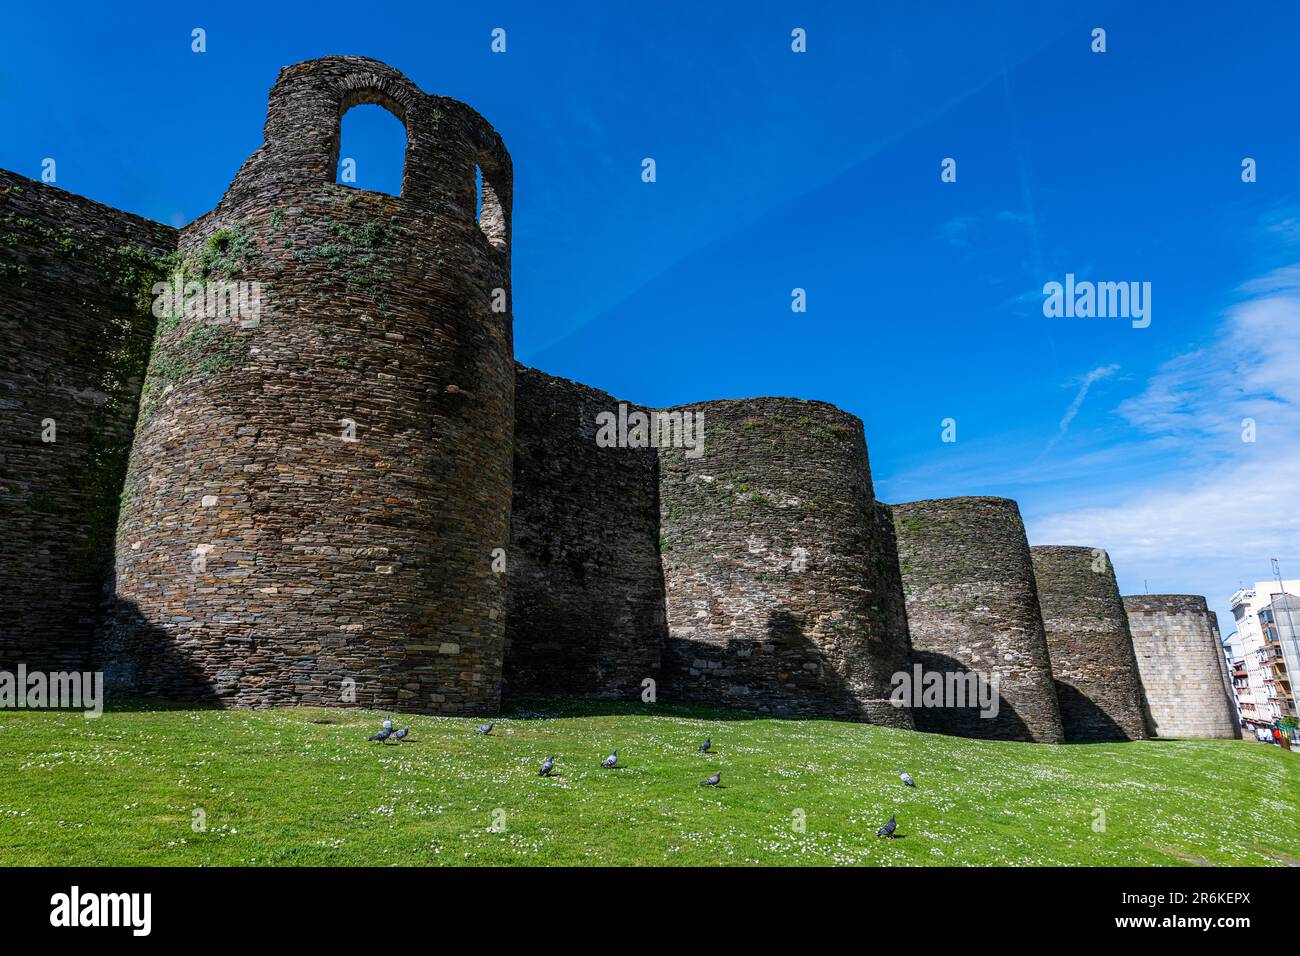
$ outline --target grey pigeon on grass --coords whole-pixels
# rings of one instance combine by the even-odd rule
[[[720,782],[720,772],[715,773],[705,780],[701,782],[701,786],[718,786]]]
[[[887,824],[878,829],[876,834],[878,837],[893,838],[897,827],[894,814],[892,814]]]
[[[553,768],[554,762],[554,757],[548,757],[541,766],[538,776],[545,777],[549,776]]]
[[[618,751],[614,750],[610,756],[603,760],[600,766],[603,768],[611,768],[615,766],[617,762],[617,757]]]
[[[369,741],[380,741],[378,742],[386,741],[392,734],[392,730],[389,728],[384,728],[369,738]]]
[[[899,774],[900,778],[905,785],[909,787],[915,787],[916,785],[910,775],[901,768],[899,768]]]
[[[708,752],[711,747],[711,739],[707,737],[704,742],[699,745],[699,750],[702,752]]]
[[[399,729],[393,732],[392,739],[399,741],[405,738],[410,733],[410,726]]]
[[[490,734],[494,726],[494,723],[490,722],[488,724],[480,725],[475,728],[475,732],[484,735]]]

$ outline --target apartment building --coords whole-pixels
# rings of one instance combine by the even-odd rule
[[[1235,706],[1238,721],[1253,737],[1254,733],[1254,724],[1248,719],[1256,715],[1256,706],[1246,661],[1246,654],[1238,631],[1234,631],[1222,641],[1229,676],[1233,692],[1232,700]]]
[[[1300,673],[1300,646],[1297,635],[1300,630],[1300,580],[1287,580],[1279,585],[1277,581],[1258,582],[1251,588],[1241,588],[1232,595],[1230,603],[1237,629],[1229,664],[1245,729],[1261,740],[1272,740],[1279,729],[1292,737],[1298,715],[1289,674]],[[1244,688],[1240,687],[1240,669],[1245,671]]]

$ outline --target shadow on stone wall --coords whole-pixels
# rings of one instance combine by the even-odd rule
[[[913,706],[912,711],[918,731],[980,739],[1030,742],[1034,741],[1031,729],[1004,695],[999,695],[997,716],[989,718],[981,717],[979,706],[963,707],[948,706],[936,707]],[[986,675],[975,672],[958,659],[935,652],[913,650],[913,662],[922,666],[924,672],[943,675],[956,674],[964,679],[973,674],[984,680]]]
[[[584,697],[580,698],[526,697],[511,699],[503,704],[502,716],[518,719],[562,719],[574,717],[607,716],[667,716],[723,722],[761,720],[772,719],[777,715],[695,702],[670,701],[661,694],[655,703],[646,703],[639,700]],[[818,719],[795,717],[788,719]]]
[[[1156,734],[1157,722],[1155,716],[1145,685],[1140,686],[1140,705],[1142,716],[1150,733],[1153,738]]]
[[[647,678],[659,681],[666,626],[664,577],[660,551],[659,461],[654,447],[605,447],[596,440],[599,416],[624,404],[606,393],[517,365],[513,504],[507,582],[503,698],[517,700],[556,696],[638,699]]]
[[[727,637],[725,642],[669,637],[665,647],[665,698],[704,703],[753,711],[759,716],[852,718],[863,716],[842,674],[836,669],[823,648],[807,635],[802,620],[784,607],[769,610],[764,634],[751,637]]]
[[[1117,723],[1100,707],[1077,689],[1067,683],[1057,680],[1055,684],[1066,736],[1064,743],[1124,742],[1131,739]]]
[[[666,638],[665,589],[659,550],[658,497],[637,514],[636,527],[610,528],[617,545],[611,554],[598,554],[600,537],[584,523],[572,521],[535,522],[525,532],[517,531],[509,601],[508,643],[505,651],[503,699],[522,699],[561,695],[600,698],[636,697],[645,678],[660,679],[658,656]],[[618,500],[607,501],[602,507],[605,527],[618,521]],[[640,450],[605,449],[610,458],[630,457]],[[657,465],[651,460],[651,476],[657,475]]]
[[[171,701],[202,705],[218,705],[222,697],[200,664],[177,644],[175,634],[147,621],[133,601],[113,596],[104,611],[104,626],[94,648],[94,669],[104,671],[106,697],[134,701]]]

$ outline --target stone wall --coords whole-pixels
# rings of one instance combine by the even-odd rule
[[[964,497],[914,502],[892,506],[913,657],[927,672],[973,674],[986,681],[997,675],[999,700],[996,717],[983,717],[975,706],[913,709],[918,729],[970,737],[1053,743],[1064,740],[1028,543],[1017,504],[1008,498]]]
[[[243,706],[349,704],[424,712],[492,712],[499,703],[505,620],[505,576],[492,570],[493,551],[508,545],[513,445],[514,377],[509,289],[510,161],[497,134],[467,105],[423,93],[394,69],[364,58],[328,57],[284,69],[271,92],[264,145],[245,163],[218,208],[182,231],[183,279],[258,282],[264,290],[261,314],[225,320],[187,314],[160,321],[128,474],[116,554],[116,598],[104,630],[101,656],[115,686],[126,694],[215,698]],[[401,198],[335,186],[341,114],[359,103],[380,103],[402,120],[408,133]],[[476,222],[475,167],[483,174],[483,212]]]
[[[702,414],[702,456],[682,446],[596,442],[597,416],[622,404],[605,393],[513,364],[510,300],[511,161],[497,133],[467,105],[424,93],[394,69],[362,57],[326,57],[283,69],[270,95],[264,143],[246,162],[216,209],[179,232],[5,172],[0,179],[0,493],[6,512],[0,551],[0,668],[102,667],[115,695],[216,700],[240,706],[353,705],[447,714],[495,712],[503,694],[630,697],[655,678],[661,699],[693,700],[789,716],[841,717],[911,728],[913,714],[890,704],[891,678],[910,664],[909,616],[920,660],[1000,672],[1005,720],[971,728],[923,712],[923,727],[1034,741],[1145,736],[1138,677],[1126,616],[1104,553],[1081,548],[1033,548],[1031,573],[1015,503],[987,498],[911,503],[891,512],[874,498],[861,422],[825,403],[776,398],[717,401],[654,412],[675,419]],[[408,130],[402,192],[397,198],[335,185],[341,114],[361,103],[387,107]],[[1194,654],[1169,649],[1184,639],[1208,648],[1203,603],[1157,618],[1162,692],[1186,691]],[[246,284],[238,314],[150,307],[158,280],[202,291],[217,282]],[[1060,709],[1048,693],[1034,576]]]
[[[94,313],[65,386],[109,394],[93,431],[118,443],[89,491],[61,474],[63,499],[21,502],[25,519],[2,566],[12,592],[28,577],[33,552],[55,569],[79,548],[100,561],[75,583],[8,606],[12,650],[21,631],[45,655],[65,641],[93,665],[103,668],[116,695],[214,700],[245,706],[350,704],[449,713],[495,710],[502,692],[629,695],[658,675],[677,696],[786,713],[848,716],[910,727],[909,713],[888,706],[889,676],[907,661],[905,609],[887,513],[873,500],[860,422],[826,405],[785,399],[710,403],[721,482],[680,448],[602,447],[592,440],[596,414],[619,405],[603,393],[521,368],[517,432],[509,304],[510,161],[497,135],[468,106],[422,93],[397,72],[371,59],[330,57],[285,68],[271,93],[264,143],[244,165],[217,208],[179,233],[69,196],[8,244],[3,281],[71,289]],[[409,137],[400,199],[334,185],[341,114],[358,103],[379,103],[403,120]],[[244,284],[243,311],[230,315],[178,307],[120,318],[121,282],[145,278],[203,292],[217,282]],[[29,421],[13,415],[5,450],[9,495],[33,495]],[[46,261],[79,227],[95,236],[94,271],[78,264],[73,280]],[[13,355],[42,355],[26,315],[6,326]],[[26,389],[11,362],[8,400]],[[665,676],[659,658],[667,651],[683,666]],[[475,216],[475,167],[482,172],[482,210]],[[676,598],[666,597],[665,573],[675,575]],[[97,588],[108,584],[97,626]],[[92,511],[102,535],[85,531]]]
[[[1075,742],[1141,739],[1149,734],[1141,704],[1141,691],[1131,634],[1109,556],[1102,549],[1070,546],[1039,546],[1030,548],[1066,741]]]
[[[897,626],[903,598],[893,559],[885,556],[887,531],[875,504],[861,422],[828,404],[790,399],[766,398],[709,402],[670,410],[703,415],[703,455],[690,458],[683,448],[660,448],[660,507],[664,577],[667,599],[668,641],[664,657],[664,695],[784,715],[842,717],[910,728],[910,713],[889,705],[890,677],[905,666],[908,652],[906,630]]]
[[[598,414],[617,411],[620,401],[599,390],[517,366],[514,488],[508,568],[505,691],[509,696],[574,695],[636,697],[644,679],[658,680],[665,630],[663,578],[659,560],[658,459],[654,448],[599,447],[596,440]]]
[[[1202,595],[1136,595],[1123,598],[1133,640],[1148,722],[1154,735],[1162,737],[1207,738],[1237,738],[1240,734],[1217,623]]]
[[[150,289],[168,267],[164,257],[175,249],[177,231],[11,173],[0,171],[0,434],[0,595],[0,669],[11,670],[23,662],[32,670],[83,669],[88,663],[104,582],[111,567],[114,531],[140,387],[154,326]]]

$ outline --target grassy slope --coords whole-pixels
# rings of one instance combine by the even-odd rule
[[[123,711],[87,721],[77,713],[0,711],[0,864],[690,864],[1269,864],[1300,859],[1300,757],[1269,747],[1230,741],[1171,741],[1060,747],[988,743],[838,722],[773,720],[661,705],[641,709],[559,704],[500,720],[492,737],[472,733],[473,720],[411,717],[411,741],[396,747],[365,742],[384,715],[362,711]],[[901,839],[887,842],[873,835],[894,810]],[[535,769],[547,754],[556,754],[559,778],[540,780]],[[597,764],[616,745],[625,768],[604,772]],[[207,832],[192,832],[191,813],[197,806],[206,810]],[[897,766],[907,767],[920,786],[907,791],[897,778]],[[697,784],[718,768],[725,786],[714,791]],[[711,733],[717,753],[702,756],[695,746]],[[504,832],[491,831],[496,808],[506,811]],[[1105,810],[1105,832],[1093,830],[1096,808]],[[795,809],[806,813],[806,833],[794,829]]]

